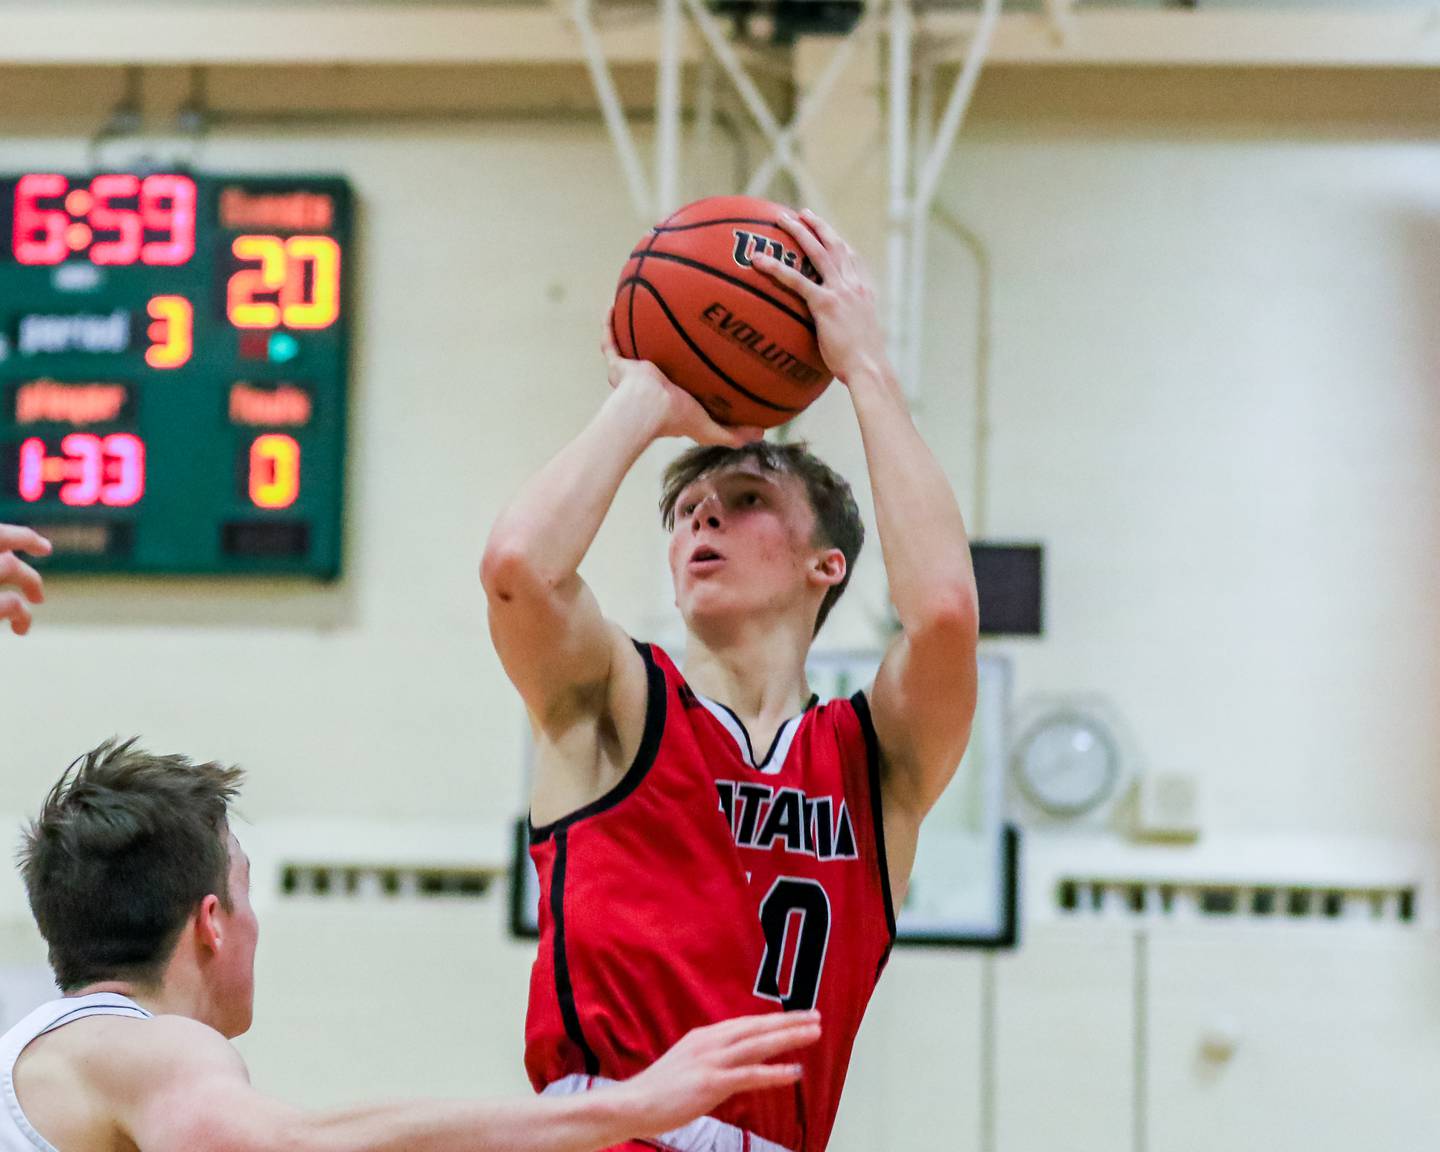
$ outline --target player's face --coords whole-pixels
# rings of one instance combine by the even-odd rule
[[[229,879],[230,911],[221,910],[218,914],[223,931],[223,946],[217,956],[217,1000],[224,1017],[219,1030],[231,1039],[248,1031],[253,1018],[255,958],[259,931],[258,921],[250,901],[250,862],[232,832],[229,839],[230,866]]]
[[[817,550],[813,544],[815,520],[799,478],[767,471],[748,459],[737,467],[701,477],[682,491],[676,505],[675,523],[668,550],[677,603],[688,623],[733,614],[771,613],[806,609],[807,570]]]

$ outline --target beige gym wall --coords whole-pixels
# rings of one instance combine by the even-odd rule
[[[1440,311],[1437,81],[1425,74],[1070,73],[1011,68],[988,75],[941,192],[942,206],[983,240],[994,276],[988,381],[993,422],[984,508],[974,506],[977,277],[972,255],[939,226],[934,233],[923,425],[972,517],[989,535],[1047,543],[1047,637],[997,646],[1015,658],[1019,694],[1101,692],[1126,721],[1145,764],[1195,773],[1206,791],[1205,838],[1346,838],[1434,845],[1440,662],[1433,588],[1440,541],[1440,399],[1434,318]],[[476,570],[487,524],[509,493],[592,412],[603,393],[595,332],[636,226],[606,134],[589,114],[477,122],[220,130],[196,157],[203,168],[342,171],[356,184],[361,210],[346,577],[336,588],[56,579],[31,638],[0,644],[0,812],[29,812],[68,758],[105,735],[141,731],[151,746],[243,762],[253,773],[243,809],[260,841],[268,824],[351,820],[475,825],[496,854],[519,807],[523,719],[488,645]],[[1412,1077],[1440,1063],[1439,949],[1432,934],[1381,927],[1358,943],[1280,929],[1175,929],[1140,951],[1128,925],[1036,925],[1018,958],[902,954],[892,965],[861,1043],[835,1148],[974,1149],[1119,1149],[1142,1137],[1157,1152],[1251,1148],[1257,1131],[1287,1147],[1348,1148],[1358,1115],[1384,1149],[1440,1120]],[[498,897],[474,905],[382,908],[283,901],[264,893],[258,1027],[243,1043],[260,1086],[306,1103],[516,1088],[528,951],[504,939]],[[652,507],[657,452],[627,485],[586,570],[604,604],[636,630],[660,619],[662,580]],[[0,89],[28,94],[0,123],[0,169],[78,167],[107,76],[76,71],[96,95],[68,111],[54,72],[0,71]],[[863,643],[882,598],[875,549],[826,641]],[[1244,1019],[1241,1065],[1198,1066],[1201,1036],[1229,1011]],[[838,389],[804,425],[852,467],[856,449]],[[1137,1081],[1136,1013],[1144,1015],[1149,1059]],[[707,170],[728,175],[731,146],[717,138]],[[34,957],[33,941],[18,927],[12,953]],[[24,916],[8,876],[4,914]],[[1276,1103],[1294,1097],[1316,1102],[1299,1116]]]

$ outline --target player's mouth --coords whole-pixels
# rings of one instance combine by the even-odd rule
[[[707,545],[701,545],[693,551],[688,563],[689,570],[694,573],[702,574],[716,570],[725,563],[725,557],[715,549]]]

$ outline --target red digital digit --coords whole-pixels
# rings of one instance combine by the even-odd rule
[[[227,287],[227,315],[233,326],[243,329],[275,329],[281,324],[282,310],[278,302],[263,300],[258,297],[279,293],[286,283],[288,267],[284,243],[277,236],[259,235],[243,235],[233,240],[232,251],[237,258],[244,261],[259,261],[259,268],[242,268],[232,275]]]
[[[40,207],[40,200],[63,196],[69,185],[63,176],[55,174],[27,174],[17,181],[14,204],[13,247],[15,259],[25,265],[53,265],[61,263],[69,253],[66,237],[66,230],[70,222],[68,215],[58,208],[50,209]]]
[[[147,327],[147,335],[153,344],[145,352],[146,363],[157,369],[173,369],[188,363],[193,353],[193,307],[187,298],[179,296],[157,296],[150,300],[146,310],[153,322]]]
[[[298,496],[300,488],[300,447],[295,439],[285,434],[271,433],[260,436],[251,443],[249,466],[249,496],[257,507],[268,509],[281,509],[291,506]]]
[[[140,212],[132,209],[119,209],[111,207],[110,200],[137,197],[140,187],[139,178],[132,174],[112,174],[95,177],[89,188],[95,201],[88,218],[96,234],[102,231],[118,233],[118,239],[95,242],[90,251],[90,259],[98,265],[129,265],[135,263],[140,253],[143,236],[143,227]]]
[[[334,239],[324,236],[293,236],[286,241],[286,254],[290,264],[280,298],[285,326],[298,329],[322,329],[334,323],[339,314],[340,247]],[[307,265],[312,269],[308,281],[305,273]]]
[[[129,432],[107,435],[100,444],[105,457],[105,482],[100,492],[100,503],[113,507],[133,506],[143,495],[145,483],[145,452],[143,440]]]
[[[23,442],[20,448],[19,463],[19,481],[18,486],[20,498],[28,502],[35,502],[41,499],[44,493],[45,484],[43,470],[45,455],[45,446],[40,438],[31,437]]]
[[[72,433],[63,438],[60,445],[67,464],[67,474],[72,477],[60,488],[60,498],[63,503],[73,506],[92,506],[99,500],[104,479],[104,461],[101,437],[88,433]]]
[[[193,180],[182,175],[157,174],[145,178],[140,190],[140,210],[146,231],[168,233],[167,240],[152,240],[141,248],[141,261],[147,265],[172,266],[187,263],[194,253],[196,190]]]

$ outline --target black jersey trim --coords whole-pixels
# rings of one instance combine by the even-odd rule
[[[897,934],[895,912],[889,874],[884,825],[883,803],[880,768],[880,749],[867,698],[863,691],[858,691],[850,698],[863,732],[867,751],[870,797],[880,876],[887,926],[892,946]]]
[[[568,838],[566,831],[562,829],[555,837],[555,858],[552,872],[550,892],[551,910],[555,927],[553,937],[554,949],[553,964],[558,1002],[566,1033],[581,1053],[586,1074],[592,1076],[599,1075],[599,1060],[585,1038],[579,1016],[569,969],[565,941],[564,894],[568,852],[567,848]]]
[[[733,720],[744,740],[744,750],[749,767],[761,771],[768,768],[782,738],[790,727],[799,723],[809,711],[819,703],[819,696],[813,693],[800,712],[784,721],[777,730],[770,746],[762,760],[757,761],[748,729],[737,713],[723,702],[707,697],[702,697],[722,710]]]
[[[664,728],[667,709],[667,694],[664,674],[655,659],[650,645],[634,642],[635,646],[645,663],[647,678],[647,699],[644,729],[640,746],[626,774],[610,791],[583,807],[549,824],[539,827],[529,822],[530,843],[539,843],[587,818],[600,814],[616,806],[636,791],[655,762]]]

